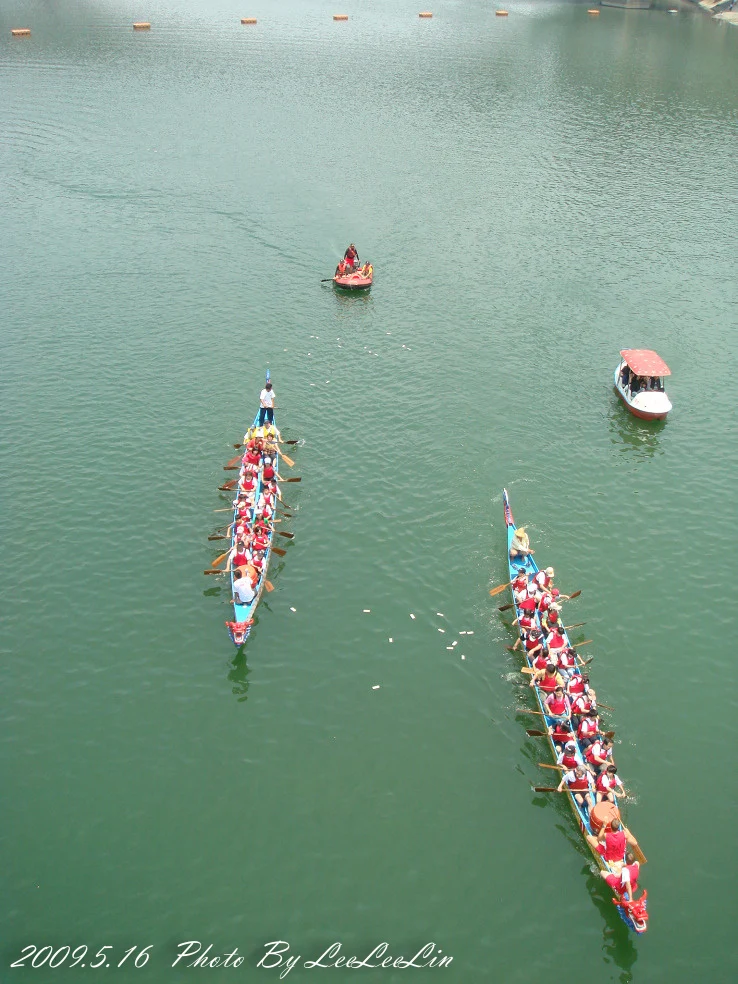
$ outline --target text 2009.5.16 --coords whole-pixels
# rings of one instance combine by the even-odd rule
[[[68,944],[55,949],[51,946],[28,945],[22,949],[20,957],[10,964],[11,968],[24,967],[39,968],[45,966],[56,968],[65,965],[69,967],[77,966],[94,968],[115,966],[120,967],[127,962],[138,968],[144,967],[148,961],[153,944],[142,948],[134,946],[126,950],[118,960],[113,952],[116,948],[111,945],[102,946],[87,962],[86,958],[90,950],[87,945],[81,944],[72,949]]]

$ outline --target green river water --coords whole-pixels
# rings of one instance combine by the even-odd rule
[[[4,0],[0,9],[1,503],[3,887],[1,980],[163,982],[207,976],[277,981],[283,969],[257,968],[268,942],[282,940],[301,958],[286,980],[354,980],[353,971],[305,967],[335,941],[361,957],[386,940],[389,954],[411,956],[429,941],[454,960],[447,968],[362,970],[384,984],[420,976],[453,983],[735,981],[735,784],[730,765],[736,733],[732,579],[738,462],[736,431],[738,31],[689,6],[586,15],[587,3],[511,1],[507,20],[487,0],[435,1],[428,21],[406,0],[254,0]],[[547,754],[514,709],[526,702],[510,634],[487,590],[507,577],[501,487],[563,590],[583,589],[565,621],[579,622],[600,700],[613,706],[619,770],[634,796],[625,813],[647,856],[650,931],[637,938],[621,924],[563,801],[530,791],[552,781]],[[224,547],[205,538],[226,520],[222,467],[252,416],[268,365],[301,483],[284,486],[295,538],[277,564],[246,650],[237,656],[222,624],[231,614],[225,584],[201,572]],[[650,426],[628,415],[611,388],[621,347],[654,347],[672,367],[670,420]],[[370,295],[340,297],[326,278],[349,240],[376,268]],[[10,969],[25,946],[89,946],[85,967]],[[193,940],[246,957],[240,968],[172,968],[180,943]],[[146,967],[116,966],[129,948],[151,946]]]

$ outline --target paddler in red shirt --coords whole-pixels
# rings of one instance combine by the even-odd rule
[[[243,567],[247,567],[251,559],[246,545],[243,540],[239,540],[229,554],[227,564],[226,570],[230,571],[232,567],[237,569]]]
[[[557,721],[555,726],[549,727],[549,733],[553,742],[559,752],[573,737],[573,734],[569,728],[567,721]],[[566,768],[575,768],[578,763],[574,759],[574,764]]]
[[[575,769],[564,774],[557,788],[557,792],[563,792],[565,784],[574,796],[575,801],[582,807],[586,806],[590,812],[594,805],[594,802],[590,791],[591,787],[591,780],[582,766],[577,765]]]
[[[341,259],[338,264],[334,276],[337,277],[342,277],[346,275],[350,272],[344,259]]]
[[[633,853],[628,851],[625,856],[626,863],[620,869],[618,873],[601,870],[600,875],[621,899],[627,895],[630,900],[634,900],[638,887],[639,870],[640,866]]]
[[[626,851],[626,845],[633,847],[637,845],[637,841],[628,829],[622,825],[620,819],[616,817],[608,824],[603,825],[596,838],[592,835],[586,835],[588,843],[596,851],[617,871],[621,869]]]
[[[555,692],[556,688],[562,685],[562,681],[553,663],[548,663],[543,672],[537,671],[532,678],[530,683],[530,687],[538,686],[542,690],[547,693],[551,694]]]
[[[576,744],[574,740],[570,740],[565,743],[562,751],[559,752],[557,759],[557,764],[563,766],[567,770],[572,771],[580,764],[576,756]]]
[[[595,786],[597,791],[596,796],[597,802],[607,801],[615,803],[615,793],[617,787],[619,795],[625,795],[625,791],[621,781],[617,774],[616,768],[614,764],[610,764],[596,777]]]
[[[354,244],[350,244],[347,248],[344,255],[344,260],[351,271],[357,267],[359,262],[358,252]]]

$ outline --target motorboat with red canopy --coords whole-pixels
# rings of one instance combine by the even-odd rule
[[[663,420],[673,407],[665,392],[664,378],[671,375],[671,370],[654,350],[628,349],[620,352],[621,360],[614,374],[614,383],[616,391],[631,412],[639,418],[649,420]]]

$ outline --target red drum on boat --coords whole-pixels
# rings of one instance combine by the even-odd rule
[[[671,375],[671,370],[655,351],[649,350],[632,349],[620,351],[621,360],[614,374],[614,384],[619,396],[634,415],[642,419],[651,420],[663,420],[672,407],[664,389],[664,377]]]
[[[371,288],[373,277],[366,277],[357,271],[350,274],[339,276],[334,276],[333,281],[337,287],[349,290],[358,290]]]

